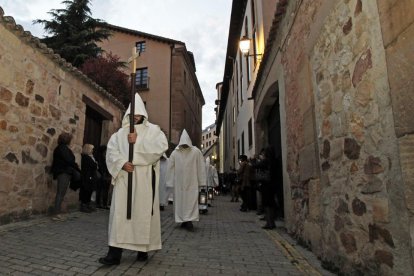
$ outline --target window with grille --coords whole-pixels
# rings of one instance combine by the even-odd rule
[[[136,89],[147,89],[149,88],[148,75],[148,68],[138,68],[136,71]]]
[[[140,42],[136,42],[137,53],[140,53],[145,52],[146,48],[146,44],[145,41],[138,41]]]
[[[244,144],[245,146],[244,132],[242,132],[241,137],[241,144],[242,152],[243,156],[245,153],[245,149]]]
[[[253,143],[253,135],[252,124],[252,120],[251,117],[248,123],[248,140],[249,148],[251,148]]]

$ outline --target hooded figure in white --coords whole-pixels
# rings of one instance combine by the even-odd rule
[[[112,177],[113,192],[110,211],[108,236],[110,249],[107,256],[98,260],[105,265],[119,264],[122,253],[122,248],[138,251],[138,261],[142,252],[147,257],[148,251],[161,249],[161,238],[159,204],[159,159],[168,148],[168,143],[165,135],[158,126],[148,122],[148,116],[143,102],[140,96],[135,94],[135,133],[131,134],[129,126],[130,122],[130,105],[128,108],[123,119],[121,128],[111,136],[107,148],[106,161],[108,169]],[[131,220],[127,220],[126,216],[127,210],[127,200],[128,170],[133,172]],[[133,143],[135,139],[132,163],[128,163],[129,141]]]
[[[180,138],[179,144],[170,156],[167,173],[167,187],[174,187],[174,199],[175,221],[178,223],[183,223],[181,227],[185,227],[191,231],[192,229],[192,221],[199,221],[199,213],[198,202],[199,186],[204,186],[206,182],[206,172],[204,159],[202,153],[197,147],[193,146],[190,138],[185,129]]]
[[[169,198],[171,188],[167,187],[166,184],[166,177],[168,165],[168,158],[165,153],[162,158],[160,160],[160,172],[159,191],[159,195],[160,207],[165,207],[168,203],[168,196]]]
[[[207,186],[210,187],[216,188],[219,184],[218,174],[216,168],[210,163],[210,159],[208,156],[206,159],[206,172]]]

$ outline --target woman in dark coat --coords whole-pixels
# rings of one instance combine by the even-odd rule
[[[65,220],[61,213],[61,206],[68,187],[71,182],[76,183],[80,181],[80,171],[79,167],[75,161],[75,157],[72,151],[69,147],[73,137],[70,133],[61,133],[58,138],[58,145],[55,149],[53,153],[53,161],[51,171],[53,174],[53,178],[57,180],[57,189],[56,193],[54,211],[54,216],[51,218],[56,221],[61,221]]]
[[[80,188],[79,198],[81,203],[80,210],[82,212],[90,212],[94,210],[91,205],[91,196],[93,191],[96,190],[96,187],[98,179],[98,165],[93,156],[93,152],[94,146],[90,144],[85,144],[83,147],[81,162],[81,168],[82,184]]]
[[[275,174],[276,170],[276,164],[272,148],[267,148],[261,151],[258,161],[255,163],[254,167],[256,170],[256,177],[259,177],[259,175],[267,175],[269,179],[257,179],[258,184],[260,188],[262,195],[262,204],[264,208],[265,212],[265,216],[266,224],[261,228],[268,229],[273,229],[276,227],[275,222],[275,213],[276,203],[275,199],[276,191],[276,186],[275,184],[276,178]]]
[[[102,144],[99,148],[97,159],[98,165],[98,171],[100,172],[101,176],[101,177],[97,184],[96,196],[96,200],[97,208],[109,209],[108,205],[108,201],[109,189],[111,180],[111,176],[108,170],[106,163],[106,156],[107,146]]]

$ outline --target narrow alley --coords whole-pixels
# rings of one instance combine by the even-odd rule
[[[280,222],[277,230],[263,230],[258,216],[253,212],[243,213],[239,211],[239,203],[231,203],[228,196],[216,196],[208,215],[201,215],[200,222],[195,224],[195,232],[189,232],[181,228],[174,222],[172,212],[174,206],[170,205],[161,213],[163,249],[156,252],[151,252],[147,262],[141,263],[135,261],[136,253],[126,250],[119,266],[103,266],[97,262],[98,258],[104,256],[107,250],[107,224],[109,211],[102,210],[89,214],[77,212],[70,213],[67,220],[63,222],[55,222],[44,216],[28,221],[0,226],[0,275],[170,275],[333,275],[321,268],[319,262],[312,253],[297,245],[283,230]]]

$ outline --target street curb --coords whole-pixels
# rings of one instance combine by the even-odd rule
[[[283,253],[299,271],[307,274],[305,275],[319,276],[323,275],[313,266],[309,263],[307,259],[286,240],[278,233],[274,230],[264,230],[266,233],[275,243],[281,250]]]

